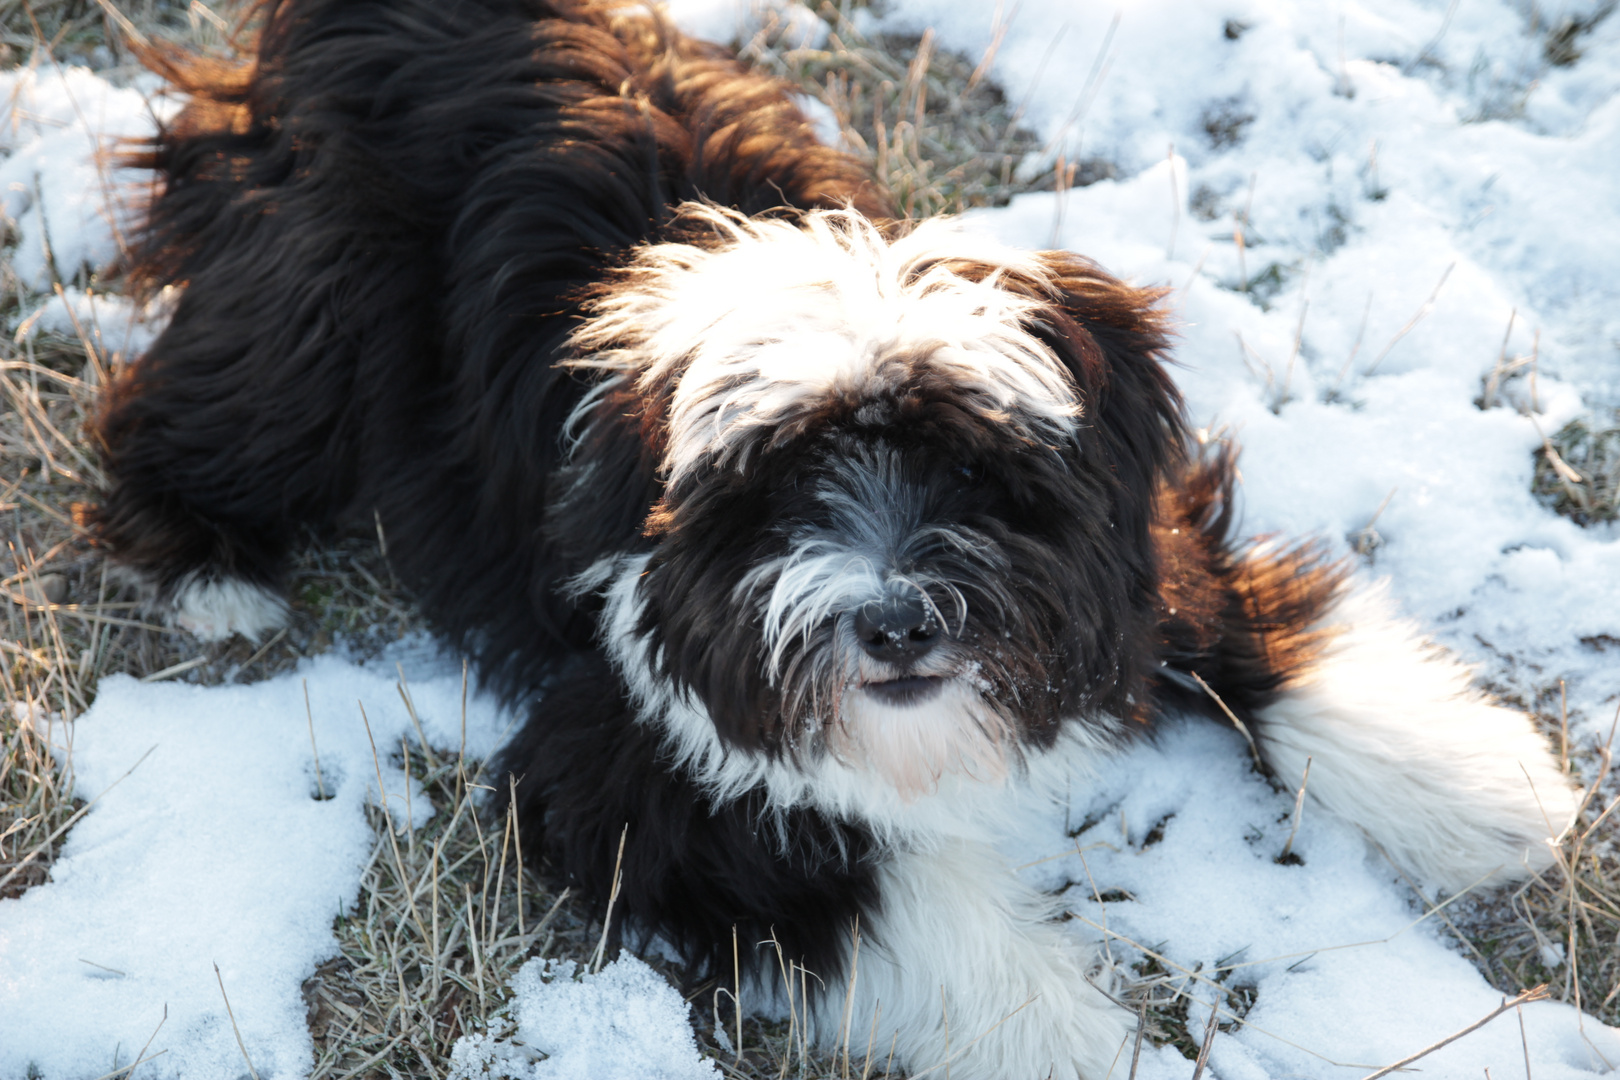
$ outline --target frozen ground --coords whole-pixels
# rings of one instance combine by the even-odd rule
[[[328,656],[295,675],[254,685],[208,689],[176,683],[141,684],[125,676],[103,680],[95,707],[67,730],[51,724],[53,741],[72,762],[77,791],[95,804],[71,833],[48,883],[0,906],[0,1078],[19,1080],[34,1066],[44,1077],[89,1079],[164,1050],[141,1074],[230,1078],[246,1071],[224,1004],[225,994],[260,1077],[306,1075],[313,1050],[299,988],[315,959],[335,952],[332,918],[355,903],[361,869],[376,842],[363,812],[381,780],[395,819],[419,826],[433,810],[398,766],[401,737],[415,737],[390,664],[370,671]],[[460,668],[411,666],[409,688],[428,738],[439,749],[457,750],[462,736]],[[505,726],[498,712],[474,697],[465,716],[468,753],[481,757],[495,747]]]
[[[1598,741],[1620,696],[1620,547],[1613,527],[1580,530],[1529,495],[1532,449],[1575,413],[1620,406],[1620,15],[1573,34],[1560,29],[1602,13],[1596,0],[1530,6],[1490,0],[1350,0],[1332,5],[1142,0],[1125,7],[1057,0],[1001,5],[895,0],[872,29],[936,30],[943,45],[979,56],[1001,32],[993,72],[1064,161],[1108,159],[1121,178],[972,214],[972,224],[1027,246],[1071,246],[1130,279],[1168,284],[1181,321],[1180,380],[1195,420],[1243,441],[1246,522],[1253,532],[1317,533],[1346,551],[1357,537],[1402,607],[1503,689],[1528,699],[1567,678],[1575,738]],[[377,780],[354,700],[364,700],[379,746],[410,733],[390,677],[327,658],[306,670],[322,761],[337,770],[338,798],[312,801],[308,730],[298,678],[210,691],[112,680],[70,737],[80,794],[100,800],[75,829],[49,883],[0,906],[0,1077],[88,1078],[161,1050],[139,1076],[235,1075],[244,1071],[219,990],[222,981],[260,1076],[302,1076],[309,1055],[298,983],[334,948],[329,920],[352,897],[369,840],[360,807]],[[1042,885],[1071,888],[1076,930],[1131,962],[1151,947],[1173,970],[1236,964],[1224,985],[1253,993],[1247,1025],[1215,1036],[1209,1076],[1360,1077],[1483,1017],[1501,1001],[1429,921],[1417,922],[1409,891],[1348,826],[1307,813],[1294,847],[1304,865],[1277,864],[1293,802],[1254,777],[1230,734],[1201,724],[1172,730],[1077,787],[1070,807],[1027,822],[1007,853]],[[138,134],[150,120],[141,94],[51,66],[0,74],[0,197],[20,236],[14,270],[43,293],[51,254],[60,270],[104,263],[118,251],[103,197],[119,181],[87,159],[87,132]],[[584,981],[548,984],[537,967],[520,980],[515,1036],[551,1051],[546,1077],[702,1075],[670,1002],[630,964]],[[1529,1061],[1538,1080],[1601,1074],[1620,1064],[1620,1035],[1565,1006],[1541,1002],[1502,1019],[1420,1063],[1432,1078],[1517,1077]],[[459,740],[459,683],[423,660],[412,685],[432,740]],[[94,311],[104,334],[131,311],[73,294],[39,317],[62,327]],[[666,1055],[600,1033],[636,1000]],[[681,17],[715,35],[736,24],[738,3],[686,3]],[[1191,1068],[1174,1050],[1145,1048],[1138,1076],[1185,1077]],[[622,1045],[621,1061],[563,1071],[581,1045]],[[474,702],[468,744],[492,746],[502,720]],[[499,1057],[518,1070],[512,1042],[466,1048],[466,1063]],[[1529,355],[1481,409],[1488,373]],[[384,771],[383,785],[403,811],[403,775]]]

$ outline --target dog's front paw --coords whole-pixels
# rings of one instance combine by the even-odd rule
[[[255,642],[286,624],[289,611],[285,601],[264,587],[236,578],[215,578],[194,574],[185,579],[173,592],[162,614],[169,625],[188,632],[203,642],[220,642],[237,633]]]
[[[1134,1029],[1134,1018],[1103,991],[1109,981],[1095,950],[1052,921],[1052,902],[1025,886],[993,851],[977,843],[953,842],[933,851],[896,854],[880,871],[881,901],[856,961],[850,1001],[833,987],[815,1019],[819,1039],[841,1051],[840,1036],[856,1057],[869,1036],[880,1051],[892,1044],[896,1060],[913,1073],[968,1080],[1104,1080]]]
[[[1134,1018],[1098,988],[1111,982],[1091,949],[1079,949],[1055,933],[1046,965],[1030,957],[1036,969],[1024,972],[1023,985],[1003,986],[994,997],[975,995],[974,1008],[961,1008],[962,1018],[975,1013],[977,1030],[953,1022],[949,1050],[941,1046],[939,1062],[947,1062],[950,1076],[967,1080],[1103,1080],[1129,1052],[1128,1043],[1134,1028]],[[925,1068],[937,1062],[912,1062]]]

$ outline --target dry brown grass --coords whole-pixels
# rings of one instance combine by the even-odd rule
[[[1481,392],[1474,402],[1482,410],[1501,406],[1510,407],[1532,420],[1541,434],[1542,444],[1535,452],[1532,491],[1544,505],[1584,527],[1611,523],[1620,518],[1620,410],[1593,410],[1571,420],[1549,435],[1540,426],[1541,405],[1537,388],[1540,330],[1536,329],[1530,351],[1510,357],[1508,347],[1518,312],[1512,311],[1496,362],[1481,379]]]
[[[190,48],[216,52],[227,48],[239,0],[205,3],[200,0],[78,0],[0,0],[0,68],[25,61],[44,43],[44,52],[58,61],[80,63],[96,68],[113,79],[141,70],[127,44],[130,33],[182,42]]]
[[[982,206],[1000,206],[1016,194],[1101,179],[1113,173],[1106,161],[1066,162],[1048,158],[1040,139],[1020,124],[1024,106],[1007,101],[999,87],[986,76],[996,48],[983,57],[971,57],[938,48],[931,31],[916,38],[890,35],[874,39],[864,37],[842,8],[823,2],[818,11],[830,30],[823,47],[802,47],[802,35],[779,22],[768,22],[751,40],[740,43],[740,53],[757,66],[798,85],[806,95],[828,106],[837,118],[845,147],[868,163],[888,185],[905,215],[920,218]]]
[[[1552,509],[1583,526],[1613,522],[1620,518],[1620,411],[1604,418],[1594,414],[1573,420],[1545,438],[1536,455],[1533,491]]]
[[[367,811],[377,839],[362,876],[358,908],[334,923],[342,954],[323,965],[303,987],[318,1053],[311,1077],[442,1076],[454,1041],[470,1031],[480,1031],[504,999],[506,983],[532,955],[582,955],[590,948],[590,928],[566,902],[566,893],[555,893],[522,870],[513,819],[493,823],[480,814],[475,793],[489,783],[480,763],[415,747],[406,766],[415,784],[435,804],[435,817],[420,829],[392,828],[386,814],[373,807]]]
[[[1540,694],[1539,711],[1544,726],[1560,743],[1575,781],[1584,779],[1580,813],[1557,848],[1557,865],[1523,884],[1489,891],[1464,904],[1448,927],[1463,949],[1496,987],[1506,992],[1539,983],[1547,984],[1553,998],[1573,1004],[1607,1024],[1620,1024],[1620,819],[1620,779],[1613,767],[1618,746],[1615,722],[1611,722],[1601,745],[1569,748],[1561,687]]]

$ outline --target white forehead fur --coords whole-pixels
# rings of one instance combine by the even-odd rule
[[[648,246],[637,255],[628,277],[596,307],[594,317],[574,335],[580,366],[608,369],[644,391],[672,385],[665,470],[672,483],[706,458],[716,464],[730,463],[749,430],[773,426],[835,394],[871,394],[899,372],[886,358],[923,358],[959,392],[1033,438],[1059,438],[1071,431],[1080,409],[1069,374],[1046,345],[1025,328],[1041,318],[1042,301],[1001,287],[1007,273],[1044,285],[1051,277],[1037,257],[963,230],[951,220],[929,220],[891,244],[866,217],[848,210],[811,212],[798,220],[752,219],[715,207],[688,205],[686,219],[707,224],[723,239],[707,247],[670,243]],[[991,271],[978,282],[954,272],[950,263],[963,260]]]

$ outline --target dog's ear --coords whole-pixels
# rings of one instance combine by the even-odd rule
[[[1166,368],[1170,338],[1169,318],[1162,305],[1167,289],[1134,287],[1113,277],[1087,259],[1069,252],[1053,251],[1037,256],[1048,273],[1044,282],[1014,275],[1007,287],[1029,292],[1042,303],[1028,329],[1048,346],[1068,370],[1079,393],[1081,408],[1077,435],[1082,455],[1100,461],[1116,481],[1120,529],[1145,537],[1160,479],[1184,461],[1188,439],[1182,400]]]
[[[569,444],[565,464],[553,471],[548,483],[545,541],[568,575],[579,572],[604,553],[634,552],[651,545],[644,535],[648,514],[661,495],[662,485],[657,473],[665,441],[663,416],[623,376],[607,377],[592,390],[570,419],[564,435]]]

